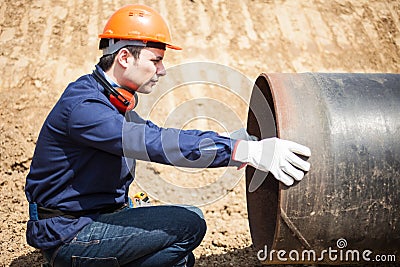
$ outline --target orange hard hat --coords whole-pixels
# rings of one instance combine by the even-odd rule
[[[133,5],[128,5],[117,10],[109,19],[103,31],[99,36],[100,38],[111,39],[134,40],[141,41],[145,44],[148,42],[162,43],[166,45],[166,47],[177,50],[181,50],[182,48],[171,43],[171,35],[167,23],[157,11],[145,5],[135,4]]]

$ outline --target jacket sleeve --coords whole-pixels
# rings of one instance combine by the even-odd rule
[[[231,155],[236,141],[219,135],[213,131],[184,130],[172,128],[165,128],[159,127],[150,121],[142,119],[136,112],[132,111],[125,118],[105,104],[94,100],[88,100],[80,104],[71,112],[69,127],[71,136],[82,144],[90,146],[118,155],[136,159],[183,167],[202,168],[209,167],[238,166],[241,164],[231,160]]]
[[[159,127],[150,121],[142,119],[133,111],[129,120],[124,123],[123,130],[123,147],[125,156],[147,161],[183,167],[201,168],[210,167],[235,166],[240,166],[241,163],[235,162],[231,160],[231,156],[236,140],[232,140],[228,138],[220,136],[216,133],[211,131],[185,130]]]
[[[123,156],[122,143],[122,127],[124,118],[115,110],[111,106],[111,104],[106,103],[98,99],[86,99],[86,100],[76,105],[68,117],[68,133],[72,139],[82,145],[92,147],[119,156]]]

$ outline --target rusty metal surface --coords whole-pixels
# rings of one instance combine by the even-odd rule
[[[336,241],[343,237],[347,242],[347,247],[342,249],[370,250],[374,253],[394,254],[400,261],[400,74],[339,74],[306,73],[302,74],[260,74],[253,89],[247,125],[249,133],[264,138],[276,136],[310,146],[313,154],[309,160],[312,167],[301,182],[289,188],[277,183],[273,177],[268,177],[260,188],[254,193],[247,193],[249,220],[253,243],[257,248],[282,249],[287,251],[294,250],[311,249],[319,252],[330,247],[337,249]],[[253,175],[265,175],[248,166],[245,179],[248,184]],[[274,121],[267,115],[270,108],[274,116],[277,132],[272,132]]]

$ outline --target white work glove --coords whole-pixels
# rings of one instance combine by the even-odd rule
[[[294,180],[299,181],[304,177],[304,171],[309,171],[310,167],[310,163],[302,159],[293,153],[300,154],[309,157],[311,153],[310,149],[307,147],[294,142],[276,138],[269,138],[258,141],[239,141],[233,154],[232,159],[240,162],[247,163],[255,168],[265,172],[271,172],[277,180],[278,180],[289,186],[293,184]],[[257,188],[262,182],[262,181],[255,187]],[[251,182],[249,187],[252,187]]]
[[[226,132],[221,133],[220,135],[226,137],[228,137],[232,139],[239,140],[255,141],[259,141],[258,140],[257,136],[249,135],[246,129],[245,128],[241,128],[241,129],[234,131],[230,133]]]

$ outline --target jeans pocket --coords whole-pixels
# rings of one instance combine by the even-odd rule
[[[101,258],[94,258],[86,257],[72,256],[72,267],[118,267],[120,266],[117,259],[113,257]]]

